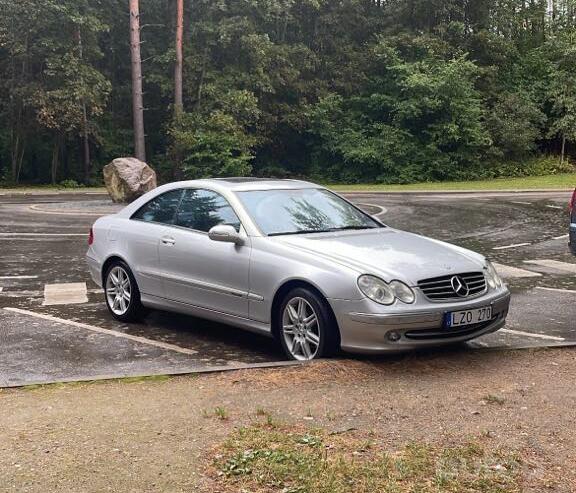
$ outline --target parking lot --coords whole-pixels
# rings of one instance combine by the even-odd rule
[[[84,257],[89,226],[97,217],[117,210],[102,194],[85,193],[0,195],[0,343],[3,349],[0,364],[0,386],[140,375],[169,374],[280,363],[284,357],[271,340],[248,332],[180,315],[153,312],[139,325],[123,325],[108,315],[100,289],[91,281],[85,268]],[[514,294],[507,326],[495,334],[481,338],[457,350],[466,351],[488,348],[531,347],[576,344],[575,302],[576,298],[576,260],[568,252],[566,205],[570,194],[562,192],[533,192],[529,193],[373,194],[368,193],[348,195],[353,201],[391,226],[447,241],[481,252],[493,260]]]

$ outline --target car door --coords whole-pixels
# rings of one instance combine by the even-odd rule
[[[159,247],[160,263],[164,279],[165,292],[168,299],[246,318],[248,314],[249,266],[251,249],[248,236],[242,245],[214,241],[209,238],[208,231],[214,226],[220,224],[232,225],[240,233],[242,226],[234,210],[223,196],[213,191],[204,189],[185,189],[177,212],[174,226],[162,240]]]
[[[152,199],[134,213],[130,219],[124,224],[117,226],[118,230],[109,232],[118,241],[124,241],[121,251],[125,252],[125,258],[135,275],[139,288],[142,293],[160,297],[165,297],[164,285],[160,267],[159,250],[160,240],[169,233],[174,222],[177,210],[183,193],[182,188],[164,193]]]

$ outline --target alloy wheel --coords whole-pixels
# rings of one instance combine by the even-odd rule
[[[125,269],[119,266],[115,266],[108,273],[106,284],[106,295],[109,307],[114,314],[120,316],[125,314],[129,308],[132,296],[132,285],[128,274]]]
[[[318,317],[312,305],[305,299],[301,297],[296,297],[289,300],[284,309],[282,320],[282,328],[284,340],[287,348],[291,355],[297,360],[310,360],[314,358],[318,352],[320,344],[320,329]]]

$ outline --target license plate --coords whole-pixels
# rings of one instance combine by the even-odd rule
[[[492,306],[487,306],[485,307],[477,308],[472,310],[460,311],[447,313],[445,319],[445,327],[456,327],[463,326],[485,322],[492,318]]]

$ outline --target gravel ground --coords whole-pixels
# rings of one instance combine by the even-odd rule
[[[200,376],[63,385],[0,391],[0,491],[50,492],[149,492],[215,491],[210,473],[211,453],[235,429],[262,419],[263,413],[287,425],[319,427],[338,432],[353,429],[369,432],[384,447],[392,451],[411,442],[438,444],[461,441],[476,437],[492,440],[495,446],[519,452],[523,465],[523,492],[576,492],[576,389],[574,385],[576,354],[572,349],[499,351],[414,355],[375,361],[334,360],[283,369],[242,371]]]

